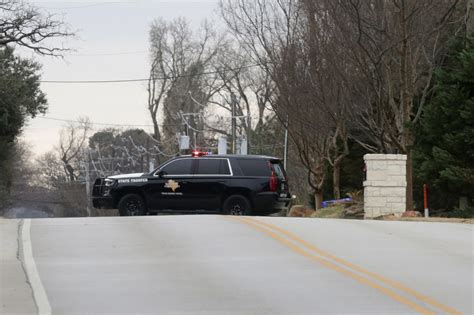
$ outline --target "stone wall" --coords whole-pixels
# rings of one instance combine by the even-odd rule
[[[366,166],[366,181],[364,181],[364,202],[365,218],[374,218],[382,215],[393,214],[400,216],[406,209],[406,155],[384,154],[366,154],[364,158]]]

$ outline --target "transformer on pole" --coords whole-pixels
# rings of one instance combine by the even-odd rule
[[[187,135],[181,135],[179,141],[179,150],[188,150],[190,147],[190,137]]]
[[[243,155],[247,155],[248,153],[248,142],[246,137],[244,136],[239,136],[237,139],[237,149],[236,154]]]
[[[225,136],[220,136],[218,142],[218,153],[219,155],[223,155],[227,154],[227,137]]]

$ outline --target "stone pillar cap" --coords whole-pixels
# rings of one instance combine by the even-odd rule
[[[397,160],[406,161],[407,159],[407,155],[401,154],[368,154],[364,155],[364,161],[373,160]]]

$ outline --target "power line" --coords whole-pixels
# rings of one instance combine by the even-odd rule
[[[147,82],[151,79],[156,80],[172,80],[180,78],[188,78],[207,75],[212,74],[217,74],[225,72],[234,71],[257,67],[261,66],[263,64],[252,64],[248,65],[235,68],[230,68],[223,70],[217,70],[198,73],[192,74],[186,74],[171,76],[156,77],[152,78],[132,79],[105,80],[40,80],[39,83],[52,84],[97,84],[120,83]],[[19,81],[15,79],[8,79],[0,78],[0,81]]]
[[[66,56],[71,57],[92,57],[109,56],[113,56],[130,55],[141,54],[150,53],[147,51],[131,51],[129,52],[113,52],[107,53],[87,54],[80,54],[82,53],[74,54],[66,54]]]
[[[93,122],[89,122],[93,125],[107,126],[126,127],[155,127],[152,125],[145,125],[125,124],[109,123]],[[47,120],[57,121],[73,123],[80,123],[80,121],[78,120],[65,119],[52,117],[37,116],[36,118]]]
[[[120,80],[69,80],[71,81],[65,80],[43,80],[39,81],[42,83],[51,84],[96,84],[117,83],[122,83],[141,82],[145,82],[149,80],[150,79],[122,79]],[[156,78],[159,79],[163,79],[161,78]]]
[[[154,125],[129,124],[107,123],[89,121],[91,125],[103,126],[120,127],[135,127],[150,128],[154,128]],[[70,119],[67,119],[52,117],[36,116],[35,119],[37,118],[47,120],[64,122],[73,123],[82,123],[82,121]],[[163,142],[158,141],[155,139],[151,137],[155,142],[160,144],[167,143],[167,141]],[[167,124],[175,126],[179,127],[183,125],[181,124]]]
[[[80,9],[94,7],[106,5],[117,4],[129,4],[132,2],[128,1],[111,1],[107,2],[103,2],[91,3],[79,6],[61,7],[46,7],[42,6],[40,7],[41,9],[52,10],[63,10]]]
[[[53,84],[97,84],[120,83],[145,82],[149,82],[150,78],[144,79],[132,79],[110,80],[41,80],[40,83]],[[251,68],[261,66],[261,64],[250,64],[252,65],[241,66],[243,67],[231,68],[221,71],[217,70],[204,72],[193,74],[187,74],[171,76],[155,77],[150,79],[159,80],[171,80],[181,78],[187,78],[207,75],[212,74],[216,74],[224,72],[232,71],[236,71]],[[11,79],[7,81],[12,81]]]

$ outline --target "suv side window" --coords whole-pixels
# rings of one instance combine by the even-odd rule
[[[191,159],[182,159],[174,161],[171,162],[163,168],[161,170],[165,172],[165,175],[190,175],[192,174],[192,170],[193,160]]]
[[[269,161],[260,159],[238,159],[238,162],[242,171],[244,176],[263,177],[270,177],[272,173],[269,165]]]
[[[223,159],[217,159],[213,158],[215,159],[199,159],[198,162],[197,174],[200,175],[231,175],[230,172],[227,160]]]
[[[282,180],[286,180],[286,174],[282,166],[279,162],[277,163],[272,163],[273,167],[278,178]]]

